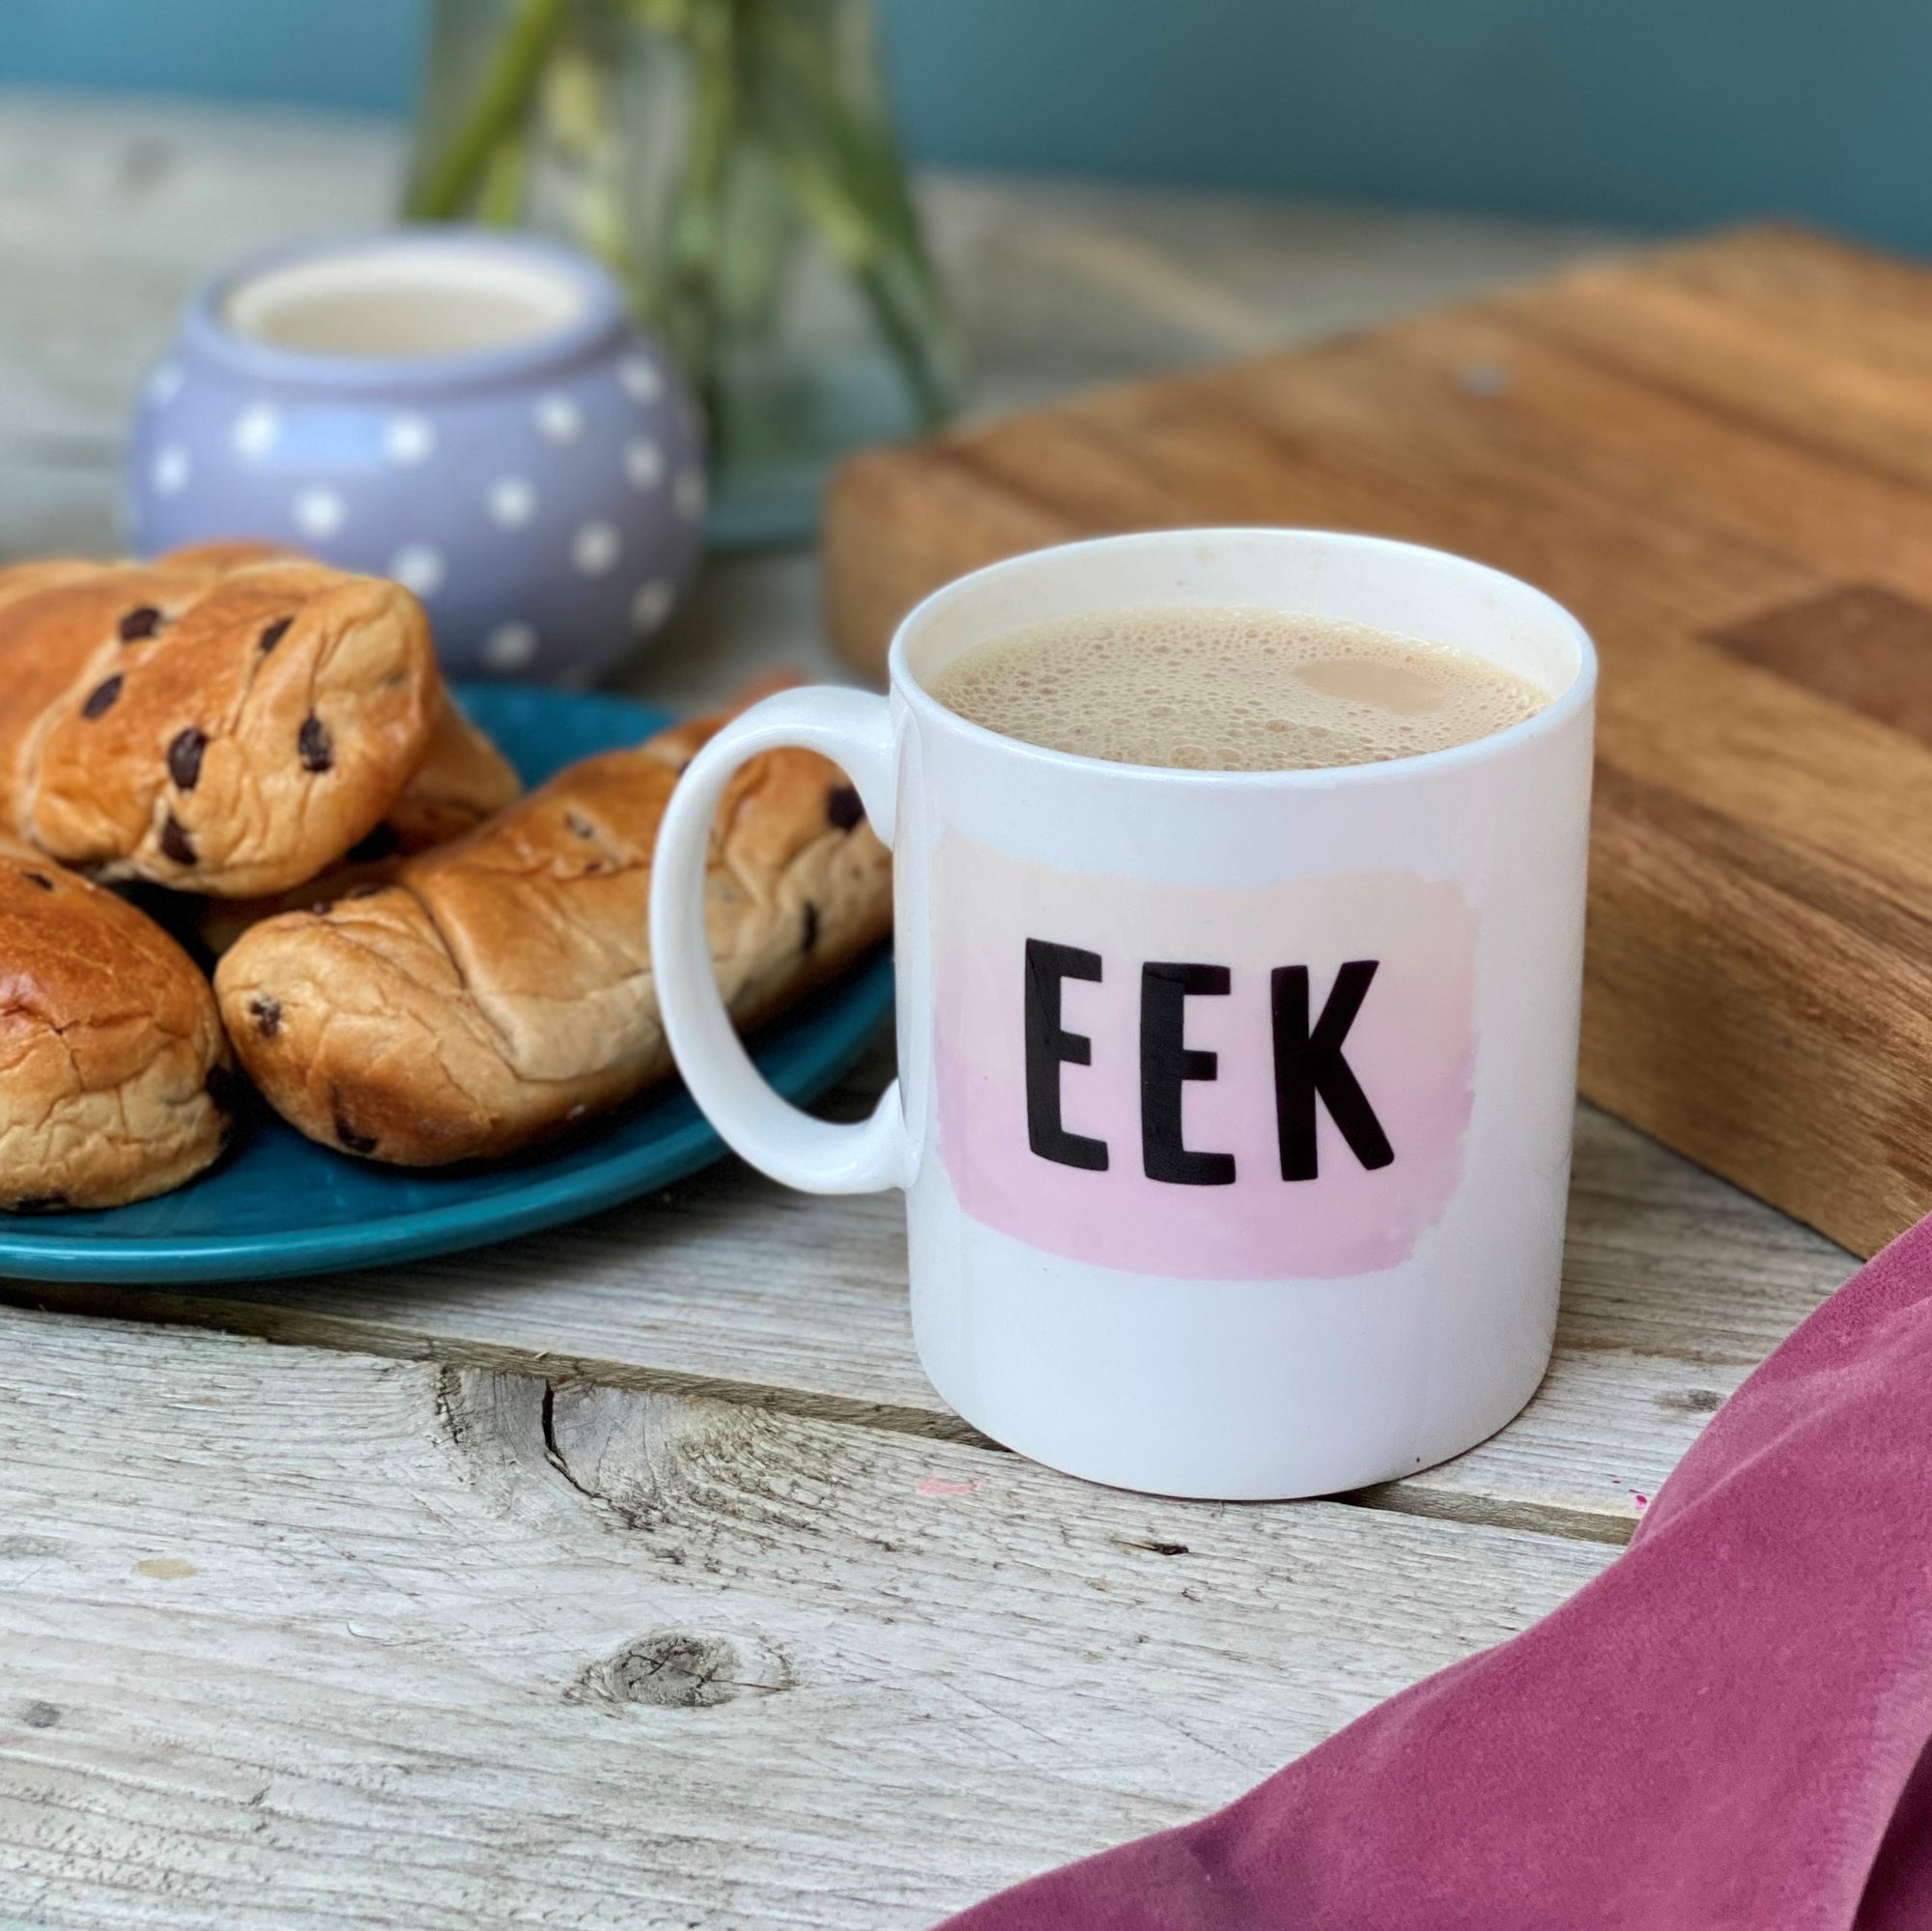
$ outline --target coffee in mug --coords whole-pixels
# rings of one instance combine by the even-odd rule
[[[935,1389],[982,1433],[1049,1464],[1103,1482],[1182,1495],[1251,1499],[1349,1490],[1400,1477],[1464,1449],[1510,1419],[1543,1377],[1555,1326],[1575,1092],[1596,662],[1580,625],[1540,591],[1474,562],[1397,543],[1321,531],[1177,530],[1072,545],[999,562],[937,592],[906,616],[892,649],[890,696],[832,688],[781,693],[729,724],[696,755],[666,809],[652,883],[652,957],[668,1039],[694,1096],[731,1146],[778,1179],[819,1191],[906,1189],[913,1336]],[[894,856],[898,1082],[860,1125],[799,1114],[762,1082],[720,1002],[706,935],[704,875],[714,815],[742,761],[778,745],[809,746],[842,765]]]
[[[1472,742],[1527,720],[1548,704],[1549,693],[1505,667],[1479,656],[1354,621],[1304,612],[1236,607],[1113,610],[1026,628],[972,647],[933,678],[932,696],[969,722],[1046,749],[1133,765],[1231,772],[1332,768],[1420,755]]]

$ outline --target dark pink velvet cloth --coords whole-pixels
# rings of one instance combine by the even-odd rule
[[[1386,1702],[1219,1813],[1036,1879],[950,1920],[956,1931],[1932,1931],[1932,1218],[1877,1257],[1794,1333],[1719,1413],[1655,1499],[1629,1549],[1569,1603],[1516,1639],[1448,1669]]]

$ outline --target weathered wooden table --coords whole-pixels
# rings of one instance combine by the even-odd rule
[[[1412,1679],[1522,1628],[1603,1568],[1710,1411],[1852,1265],[1843,1252],[1586,1108],[1579,1115],[1563,1312],[1550,1377],[1516,1424],[1451,1465],[1331,1503],[1189,1506],[1094,1489],[1035,1467],[975,1436],[930,1392],[910,1350],[898,1201],[791,1197],[734,1163],[571,1229],[417,1267],[257,1287],[140,1292],[0,1284],[0,1924],[57,1927],[916,1926],[1030,1871],[1214,1806]],[[275,236],[380,215],[394,179],[396,137],[381,128],[0,101],[0,554],[111,546],[116,431],[135,376],[186,288],[222,258]],[[1604,238],[1520,226],[946,180],[929,201],[995,405],[1168,361],[1263,347],[1548,268]],[[779,658],[822,670],[809,556],[721,565],[635,687],[668,703],[698,701]],[[836,1102],[856,1111],[887,1077],[884,1046]]]

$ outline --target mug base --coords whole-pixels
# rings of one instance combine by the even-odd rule
[[[1185,1500],[1236,1502],[1291,1501],[1341,1497],[1412,1476],[1446,1463],[1483,1443],[1515,1421],[1533,1399],[1545,1377],[1541,1371],[1526,1388],[1464,1436],[1450,1441],[1426,1457],[1366,1462],[1345,1474],[1330,1467],[1298,1469],[1292,1460],[1271,1467],[1215,1467],[1187,1458],[1171,1462],[1154,1456],[1127,1464],[1101,1451],[1091,1455],[1050,1434],[1030,1442],[1027,1429],[1001,1431],[989,1415],[978,1414],[949,1395],[928,1368],[936,1391],[963,1421],[1005,1448],[1054,1471],[1108,1489]]]
[[[912,1204],[910,1251],[915,1339],[923,1366],[940,1396],[974,1428],[1031,1461],[1103,1486],[1193,1500],[1285,1500],[1344,1493],[1407,1477],[1464,1453],[1514,1420],[1538,1389],[1550,1359],[1560,1281],[1560,1242],[1519,1229],[1514,1263],[1453,1272],[1422,1257],[1389,1273],[1330,1281],[1193,1282],[1129,1274],[1044,1256],[963,1214],[943,1185]]]

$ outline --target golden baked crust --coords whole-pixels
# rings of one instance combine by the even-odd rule
[[[482,731],[445,696],[427,755],[384,822],[342,860],[288,891],[255,899],[209,898],[202,903],[196,932],[209,951],[219,957],[248,928],[266,918],[337,899],[364,886],[392,883],[404,857],[455,839],[517,801],[523,790],[514,769]]]
[[[405,860],[399,853],[386,849],[381,855],[364,859],[347,858],[324,868],[318,875],[285,892],[255,898],[206,898],[199,903],[194,922],[194,936],[210,956],[217,960],[256,924],[290,912],[320,909],[351,895],[392,883]]]
[[[25,566],[42,574],[12,594],[0,579],[0,800],[14,829],[54,856],[108,878],[135,878],[221,896],[260,895],[293,886],[333,861],[384,819],[428,753],[441,699],[427,618],[402,587],[283,556],[231,567],[213,561],[94,566]]]
[[[257,924],[220,961],[216,993],[242,1063],[276,1109],[311,1138],[353,1153],[411,1166],[502,1155],[670,1072],[648,954],[647,901],[656,833],[681,766],[722,718],[576,764],[468,838],[402,864],[395,884]],[[738,772],[716,819],[707,882],[707,919],[721,990],[739,1024],[751,1025],[838,970],[891,927],[890,861],[840,772],[815,753],[790,750],[763,754]]]
[[[228,1126],[229,1055],[209,984],[181,949],[139,911],[14,839],[0,838],[0,1210],[26,1211],[105,1207],[139,1200],[181,1184],[217,1157]]]
[[[16,641],[8,649],[0,633],[0,775],[14,770],[21,747],[54,701],[71,691],[99,653],[101,631],[134,616],[137,629],[150,621],[158,629],[173,623],[214,580],[270,562],[320,567],[300,553],[267,542],[232,539],[176,549],[148,565],[60,559],[21,563],[0,571],[0,608],[42,589],[88,587],[58,606],[39,605],[12,628]],[[462,835],[515,801],[523,789],[511,765],[445,693],[438,702],[423,758],[379,826],[362,840],[374,847],[364,858],[424,850]],[[239,918],[211,912],[212,921],[230,936],[281,905],[279,893],[248,905]],[[13,785],[0,781],[0,828],[13,825]]]
[[[246,538],[225,538],[179,547],[155,558],[158,566],[201,570],[216,575],[268,560],[314,561],[308,553],[262,539]]]
[[[103,567],[97,562],[72,558],[53,558],[21,562],[0,569],[0,604],[10,602],[22,595],[92,575]]]
[[[424,850],[463,835],[515,801],[522,793],[521,780],[496,746],[446,694],[438,711],[425,757],[374,837],[405,854]],[[231,538],[178,548],[156,559],[161,565],[221,573],[270,560],[313,561],[304,553],[262,540]],[[71,571],[73,564],[39,566]]]
[[[469,719],[452,697],[444,695],[423,760],[384,821],[399,851],[408,854],[428,850],[462,836],[507,808],[522,795],[523,786],[513,767],[488,736]]]
[[[0,574],[0,829],[18,831],[17,771],[27,746],[54,704],[71,693],[86,668],[125,622],[136,628],[179,614],[209,583],[205,574],[131,564],[80,564],[57,561],[17,565]]]

